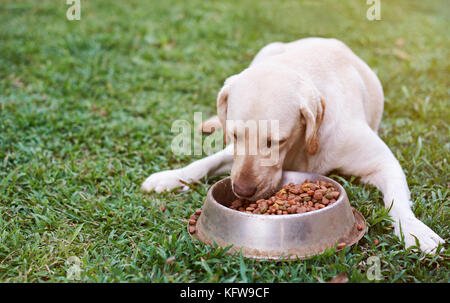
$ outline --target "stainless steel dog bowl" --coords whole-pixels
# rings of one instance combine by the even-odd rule
[[[360,240],[366,231],[366,223],[364,218],[361,214],[351,207],[346,192],[340,184],[329,178],[318,174],[295,172],[284,172],[280,187],[291,182],[298,184],[307,179],[311,181],[321,180],[333,184],[341,193],[336,203],[319,210],[306,213],[298,214],[267,216],[240,212],[227,207],[236,199],[231,187],[231,179],[228,177],[214,184],[208,192],[201,214],[196,223],[196,231],[192,236],[207,244],[215,243],[221,247],[231,246],[230,253],[241,251],[243,256],[256,259],[273,259],[288,258],[293,259],[309,257],[323,252],[328,248],[337,247],[339,243],[345,243],[345,246],[351,246]],[[357,224],[361,226],[361,230],[356,229]]]

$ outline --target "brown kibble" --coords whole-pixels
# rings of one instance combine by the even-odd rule
[[[379,244],[379,241],[376,237],[374,240],[374,244],[377,245]]]
[[[200,215],[202,212],[202,210],[201,209],[197,209],[195,212],[196,215]]]
[[[229,208],[235,210],[248,213],[268,215],[282,215],[308,212],[324,208],[336,201],[340,194],[332,184],[317,180],[313,181],[306,180],[301,184],[290,183],[284,186],[272,196],[266,199],[260,199],[255,202],[244,199],[236,199],[229,204]],[[201,213],[201,209],[194,212],[196,213],[190,218],[196,221]]]
[[[333,199],[337,199],[339,197],[340,193],[338,191],[334,191],[332,192],[331,193],[331,194],[333,198]]]
[[[190,216],[190,219],[197,220],[198,218],[198,216],[194,214]]]
[[[302,206],[297,208],[297,213],[305,213],[306,212],[306,208]]]
[[[277,193],[276,196],[278,199],[282,200],[286,200],[288,196],[287,194],[281,194]]]
[[[338,249],[342,249],[342,248],[346,247],[346,243],[344,242],[340,242],[342,243],[338,243],[337,247]]]
[[[242,206],[243,202],[242,200],[238,199],[236,199],[236,200],[232,202],[232,204],[238,207]]]
[[[167,257],[166,262],[168,264],[173,263],[175,261],[175,257],[173,256],[172,256],[168,258]]]
[[[189,228],[189,233],[191,233],[191,234],[195,233],[196,229],[194,225],[190,225]]]
[[[295,188],[290,188],[289,191],[290,193],[295,195],[299,194],[299,191]]]
[[[313,197],[313,198],[317,200],[321,200],[323,197],[322,193],[320,192],[318,192],[316,191]]]
[[[361,225],[359,224],[356,225],[356,226],[359,231],[361,231],[363,229]]]
[[[190,219],[189,222],[190,225],[195,225],[197,221],[193,219]]]
[[[294,202],[299,203],[297,202],[302,202],[302,199],[300,197],[296,197],[294,200]]]
[[[342,273],[338,275],[331,279],[328,283],[347,283],[348,281],[348,277],[346,273]]]

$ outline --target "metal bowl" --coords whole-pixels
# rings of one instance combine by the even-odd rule
[[[228,177],[214,184],[209,190],[200,215],[196,224],[196,231],[192,236],[207,244],[215,243],[221,247],[232,246],[229,253],[240,252],[245,257],[257,259],[278,259],[282,258],[301,259],[322,253],[328,248],[342,249],[341,245],[351,246],[360,240],[366,231],[366,223],[364,217],[357,211],[351,208],[346,192],[340,184],[329,178],[318,174],[286,171],[283,175],[280,187],[291,182],[298,184],[307,179],[314,181],[318,180],[333,184],[341,192],[338,200],[333,204],[322,209],[306,213],[298,214],[267,216],[240,212],[227,207],[236,199],[231,187],[231,179]],[[358,230],[357,223],[362,227]]]

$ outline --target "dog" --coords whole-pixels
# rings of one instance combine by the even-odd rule
[[[154,173],[142,185],[142,190],[159,192],[179,187],[183,190],[187,189],[186,183],[196,182],[205,176],[219,175],[231,170],[232,189],[238,197],[253,200],[265,198],[275,191],[279,185],[283,170],[312,172],[324,175],[335,170],[341,173],[360,177],[361,181],[376,186],[383,194],[384,204],[393,220],[395,234],[399,237],[403,236],[406,247],[415,245],[417,238],[422,252],[435,252],[439,243],[444,243],[443,239],[417,218],[411,210],[410,194],[405,176],[398,161],[385,143],[378,137],[377,132],[383,114],[384,98],[382,86],[376,75],[365,62],[356,55],[342,42],[336,39],[306,38],[288,43],[274,42],[259,51],[247,69],[226,79],[217,99],[217,115],[203,123],[202,128],[206,132],[223,127],[225,142],[231,142],[225,149],[182,168]],[[268,147],[277,146],[279,154],[278,162],[270,166],[260,165],[263,156],[236,153],[237,133],[226,121],[244,121],[279,120],[278,136],[269,134],[261,140],[267,140]],[[246,133],[242,140],[250,140]]]

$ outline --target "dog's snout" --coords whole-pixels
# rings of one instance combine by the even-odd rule
[[[253,196],[256,192],[257,191],[257,187],[252,185],[247,184],[235,183],[234,184],[234,192],[238,195],[244,197],[249,197]]]

